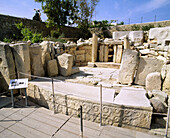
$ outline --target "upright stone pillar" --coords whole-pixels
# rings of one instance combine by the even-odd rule
[[[124,49],[130,49],[130,44],[127,36],[126,38],[125,36],[124,41]]]
[[[97,58],[98,44],[98,36],[94,33],[93,32],[92,46],[92,61],[93,63],[96,62]]]

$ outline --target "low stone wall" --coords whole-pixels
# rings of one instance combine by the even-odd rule
[[[18,23],[22,22],[24,26],[25,26],[30,29],[34,32],[42,33],[43,36],[49,36],[51,31],[56,29],[55,27],[49,28],[47,28],[45,23],[44,22],[40,22],[35,20],[31,20],[29,19],[16,17],[4,15],[0,14],[0,40],[2,40],[6,37],[12,37],[14,33],[17,33],[18,31],[18,30],[15,25],[17,23]],[[78,38],[82,37],[83,33],[80,29],[73,27],[65,26],[61,28],[62,32],[64,33],[66,38],[74,38],[78,39]]]
[[[103,115],[102,113],[103,121],[103,125],[112,125],[119,126],[134,127],[145,128],[149,129],[150,128],[152,113],[152,108],[136,107],[119,105],[111,103],[103,103]],[[73,116],[78,117],[79,115],[79,108],[81,104],[83,107],[83,118],[86,120],[98,123],[100,122],[100,103],[96,101],[93,101],[78,97],[63,94],[55,93],[55,113],[60,113],[70,115],[76,114]],[[53,97],[52,92],[43,88],[41,88],[33,84],[29,83],[27,92],[29,97],[30,98],[35,102],[50,109],[51,110],[53,110]]]

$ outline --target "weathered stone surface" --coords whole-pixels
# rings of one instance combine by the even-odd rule
[[[118,104],[126,106],[146,107],[151,108],[150,102],[149,101],[146,96],[146,91],[144,89],[140,88],[132,88],[128,87],[126,88],[122,88],[120,92],[115,98],[114,103],[117,104]]]
[[[30,81],[31,77],[29,76],[28,76],[29,75],[32,75],[31,74],[30,61],[29,46],[28,47],[27,43],[16,43],[18,44],[10,45],[12,47],[12,51],[14,56],[15,63],[17,72],[20,72],[28,74],[27,77],[24,75],[20,74],[19,78],[29,78]]]
[[[98,44],[98,37],[94,32],[92,42],[92,62],[96,62],[97,58]]]
[[[124,39],[124,49],[130,49],[130,46],[129,39],[130,38],[126,37]]]
[[[120,31],[116,32],[112,32],[114,33],[112,35],[114,40],[118,40],[122,39],[122,40],[129,35],[129,31]]]
[[[155,28],[151,28],[149,31],[149,39],[156,39],[157,40],[157,44],[164,44],[165,46],[165,40],[169,40],[168,39],[170,40],[170,27],[169,26],[167,27],[163,27]]]
[[[48,62],[47,67],[48,75],[49,77],[53,77],[58,75],[58,68],[56,59],[54,59],[49,61]]]
[[[64,76],[68,76],[71,75],[72,71],[73,61],[73,56],[69,54],[64,53],[64,54],[61,55],[57,57],[59,66],[59,73]]]
[[[9,44],[1,42],[0,43],[0,77],[4,77],[2,78],[0,78],[0,90],[1,92],[6,91],[8,90],[8,86],[10,81],[10,79],[16,79],[16,74],[15,65],[12,52],[10,47]]]
[[[155,97],[159,99],[166,107],[167,105],[167,103],[168,95],[164,92],[160,90],[154,90],[150,93],[152,93],[153,97]]]
[[[123,46],[122,45],[118,45],[117,50],[116,59],[116,63],[121,63],[123,51]]]
[[[152,57],[140,57],[140,60],[138,68],[135,79],[135,83],[141,85],[145,85],[146,76],[150,73],[155,72],[160,72],[162,68],[163,64],[163,61],[157,59]]]
[[[170,64],[166,65],[167,64],[163,65],[161,72],[161,76],[163,81],[162,90],[165,91],[170,91]]]
[[[129,34],[129,39],[133,42],[139,42],[137,43],[143,44],[144,34],[144,32],[142,31],[130,31]]]
[[[124,126],[133,127],[150,128],[152,112],[152,108],[142,107],[124,106],[111,103],[103,103],[103,112],[102,114],[103,120],[102,124],[105,125],[109,124],[110,125]],[[99,117],[100,111],[100,103],[89,99],[78,97],[71,95],[67,95],[63,93],[55,93],[55,101],[57,101],[55,104],[55,112],[58,113],[69,114],[67,115],[77,114],[75,115],[76,117],[79,113],[78,108],[79,110],[80,105],[82,105],[84,114],[83,113],[83,118],[86,120],[99,123],[100,121],[100,115]],[[45,106],[52,110],[53,110],[52,96],[52,92],[49,91],[32,83],[32,85],[30,82],[28,89],[28,95],[33,98],[36,102]],[[107,97],[112,100],[110,90],[109,93],[103,97],[104,99]],[[95,96],[91,97],[96,99],[97,98]],[[75,87],[81,89],[83,89],[80,87]],[[80,94],[80,92],[78,89],[78,93]],[[94,90],[90,92],[94,93]],[[99,95],[97,96],[98,98],[97,99],[99,99]],[[70,88],[65,87],[65,88],[70,89]],[[106,92],[105,90],[102,91]]]
[[[79,67],[72,67],[72,71],[71,74],[74,74],[80,72]]]
[[[150,101],[152,105],[155,112],[162,113],[166,113],[167,109],[166,111],[166,106],[158,99],[153,98],[151,99],[150,100]]]
[[[45,73],[46,75],[48,71],[47,72],[47,67],[48,61],[52,60],[53,58],[54,60],[54,53],[55,55],[54,51],[54,47],[53,46],[55,43],[51,41],[42,41],[44,42],[40,43],[42,51],[42,62]]]
[[[161,76],[160,72],[151,72],[153,73],[149,73],[146,78],[146,83],[145,81],[146,84],[145,85],[147,90],[151,91],[154,90],[160,90],[161,88]]]
[[[123,53],[122,62],[120,68],[119,74],[118,81],[119,82],[123,84],[131,84],[133,81],[136,68],[139,60],[139,56],[137,51],[132,50],[128,49],[125,49]]]
[[[32,75],[43,76],[44,76],[45,73],[44,70],[42,63],[42,60],[41,55],[42,57],[41,50],[41,46],[39,45],[33,45],[29,47],[30,53],[31,72]]]

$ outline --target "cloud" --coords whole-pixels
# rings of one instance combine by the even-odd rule
[[[170,0],[150,0],[150,1],[146,3],[139,6],[138,6],[132,10],[131,9],[130,14],[133,14],[135,12],[140,12],[147,13],[157,9],[161,8],[166,5],[169,4],[170,4]]]

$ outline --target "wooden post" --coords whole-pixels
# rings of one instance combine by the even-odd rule
[[[98,36],[94,33],[93,32],[92,45],[92,61],[93,63],[96,62],[97,58],[98,46]]]

